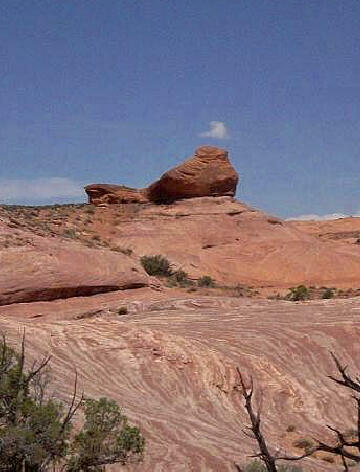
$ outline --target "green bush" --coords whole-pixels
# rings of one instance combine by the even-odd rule
[[[215,286],[215,282],[212,278],[211,276],[205,275],[198,279],[198,286],[201,287],[213,287]]]
[[[244,472],[266,472],[267,470],[266,466],[260,461],[256,460],[244,467]],[[294,466],[282,465],[277,466],[277,468],[278,472],[302,472],[302,468]]]
[[[77,237],[77,234],[75,230],[71,228],[69,229],[65,229],[63,232],[63,236],[67,238],[71,238],[73,239]]]
[[[114,401],[103,398],[99,400],[77,398],[76,387],[69,407],[47,394],[49,378],[48,368],[50,356],[33,365],[29,372],[24,368],[27,364],[24,337],[20,355],[7,345],[5,336],[0,343],[0,470],[6,472],[49,472],[55,470],[62,470],[68,472],[99,472],[107,464],[115,464],[124,465],[131,461],[142,461],[145,441],[138,428],[129,425],[126,417]],[[73,430],[73,419],[75,414],[82,409],[84,416],[84,424],[76,434]]]
[[[181,287],[188,287],[194,284],[193,283],[188,277],[188,275],[184,270],[180,269],[175,272],[172,275],[169,279],[170,285],[171,283],[173,287],[177,285]]]
[[[169,261],[164,256],[160,255],[154,255],[152,256],[142,256],[140,261],[147,274],[153,276],[168,277],[172,275],[171,265]]]
[[[115,401],[104,398],[97,400],[89,399],[84,401],[83,407],[85,415],[85,422],[83,428],[74,438],[71,447],[71,456],[66,467],[68,472],[93,471],[97,471],[104,470],[98,467],[107,463],[102,457],[109,457],[116,458],[112,463],[118,463],[124,465],[136,456],[141,457],[143,453],[145,444],[144,438],[140,434],[138,428],[130,426],[127,419],[123,414]]]
[[[128,314],[128,308],[125,306],[123,306],[118,309],[118,314],[119,316],[123,316]]]
[[[322,297],[324,299],[330,299],[334,297],[334,291],[332,289],[328,288],[327,288],[323,294]]]
[[[184,271],[180,269],[173,274],[173,276],[178,283],[186,283],[189,281],[188,276],[188,274]]]
[[[313,441],[311,439],[305,438],[303,438],[298,440],[293,443],[294,446],[305,450],[305,452],[308,452],[314,445]]]
[[[309,290],[306,286],[302,285],[298,285],[300,286],[294,288],[290,288],[290,292],[287,296],[288,299],[292,301],[302,301],[306,300],[310,298],[310,294]]]

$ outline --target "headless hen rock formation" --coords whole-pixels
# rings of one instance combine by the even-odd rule
[[[95,184],[84,187],[89,198],[89,202],[96,205],[103,204],[136,203],[166,203],[181,199],[208,196],[235,196],[238,179],[238,175],[231,163],[227,151],[216,147],[203,146],[197,149],[194,155],[188,159],[182,164],[164,173],[159,180],[144,189],[134,189],[123,186],[103,184]]]

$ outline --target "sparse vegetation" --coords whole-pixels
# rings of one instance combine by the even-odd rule
[[[266,466],[260,461],[256,460],[246,466],[243,470],[245,472],[266,472],[267,470]],[[280,465],[281,466],[277,466],[277,468],[278,472],[302,472],[302,468],[294,466]],[[240,471],[243,469],[237,469]]]
[[[314,444],[312,440],[308,438],[303,438],[296,440],[293,444],[296,448],[304,449],[306,453],[307,452],[314,446]]]
[[[128,314],[128,308],[125,306],[123,306],[119,308],[117,313],[118,313],[119,316],[123,316]]]
[[[73,239],[77,237],[76,232],[74,229],[65,229],[63,233],[63,235],[64,237]]]
[[[142,256],[140,261],[147,274],[153,276],[166,277],[170,277],[172,274],[171,265],[167,258],[161,255],[154,255],[152,256]]]
[[[287,296],[286,298],[291,301],[304,301],[310,298],[310,294],[309,290],[306,286],[302,285],[300,285],[294,288],[290,288],[290,292]]]
[[[85,419],[84,425],[81,431],[73,437],[71,445],[71,453],[67,461],[66,472],[95,471],[105,470],[102,468],[108,464],[114,464],[125,465],[133,460],[137,461],[141,460],[144,451],[145,441],[137,427],[130,426],[126,417],[121,411],[119,407],[115,401],[103,397],[98,400],[88,399],[83,401],[82,407],[84,411]]]
[[[130,426],[126,417],[115,402],[106,398],[94,399],[85,399],[83,395],[78,397],[76,379],[71,404],[67,407],[48,393],[50,357],[46,357],[26,371],[25,335],[23,339],[21,353],[17,354],[7,343],[4,335],[0,344],[0,469],[5,472],[48,472],[59,468],[67,472],[78,472],[82,471],[95,472],[102,470],[106,464],[115,464],[124,465],[132,461],[141,461],[143,456],[145,441],[138,428],[134,426]],[[72,419],[81,412],[84,419],[83,425],[75,431]]]
[[[132,255],[133,251],[131,248],[126,248],[119,246],[111,246],[110,249],[115,252],[119,252],[125,255],[130,256]]]
[[[199,287],[213,287],[215,286],[215,282],[212,278],[212,277],[208,275],[205,275],[198,279],[198,283],[197,281]]]
[[[178,283],[186,283],[189,281],[188,276],[188,274],[184,271],[180,269],[181,270],[177,270],[173,275],[173,276]]]
[[[91,205],[87,206],[85,209],[85,213],[89,214],[90,215],[95,214],[95,207]]]
[[[323,299],[330,299],[334,297],[334,292],[331,288],[327,288],[324,292],[322,296]]]
[[[184,270],[180,269],[179,269],[172,274],[169,279],[170,284],[172,284],[172,286],[179,286],[183,288],[188,287],[193,285],[194,283],[193,281],[189,279],[188,275]]]
[[[251,463],[243,469],[239,466],[235,464],[236,469],[240,472],[258,471],[277,472],[284,470],[302,470],[297,468],[284,468],[278,465],[278,461],[298,461],[311,456],[330,463],[335,463],[335,459],[339,458],[343,466],[342,470],[347,471],[354,465],[360,463],[360,424],[358,420],[360,413],[360,400],[359,396],[360,388],[360,380],[359,376],[354,377],[348,373],[348,367],[342,364],[332,352],[331,355],[335,363],[338,375],[337,377],[330,375],[329,378],[339,385],[349,390],[355,400],[356,409],[354,417],[354,423],[357,427],[342,431],[340,427],[335,428],[329,425],[327,427],[335,436],[335,440],[329,443],[316,439],[316,441],[306,437],[298,439],[292,445],[305,451],[301,456],[287,456],[285,453],[273,455],[268,447],[267,440],[262,430],[261,423],[261,414],[260,410],[256,411],[253,403],[254,385],[252,377],[247,386],[239,368],[237,370],[239,378],[239,390],[245,402],[245,408],[250,420],[250,425],[246,429],[252,432],[247,435],[256,440],[259,452],[253,457],[258,457],[260,461]],[[320,456],[316,453],[327,453],[327,455]],[[293,427],[288,426],[287,431],[293,430]]]

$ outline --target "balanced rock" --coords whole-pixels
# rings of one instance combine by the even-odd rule
[[[188,159],[182,164],[166,172],[160,179],[144,189],[134,189],[121,185],[95,184],[86,186],[85,190],[88,195],[89,202],[96,205],[107,204],[132,203],[165,203],[187,198],[210,196],[235,196],[238,179],[238,174],[230,162],[227,151],[216,147],[203,146],[197,149],[194,155]]]
[[[209,196],[234,196],[235,194],[238,181],[238,174],[230,162],[227,151],[216,147],[203,146],[197,149],[194,155],[188,159],[182,164],[166,172],[159,180],[148,187],[147,192],[148,200],[156,202],[162,202],[173,201],[178,199]]]

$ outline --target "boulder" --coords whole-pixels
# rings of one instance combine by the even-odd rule
[[[230,162],[227,151],[216,147],[203,146],[197,149],[194,155],[188,159],[182,164],[166,172],[159,180],[148,187],[147,192],[147,196],[150,201],[157,202],[164,202],[173,201],[178,199],[211,196],[234,196],[235,194],[238,181],[238,174]]]
[[[203,146],[197,149],[194,155],[188,159],[182,164],[168,171],[157,181],[145,189],[135,189],[120,185],[98,184],[89,185],[84,189],[88,195],[89,202],[96,205],[107,204],[132,203],[146,203],[150,202],[161,203],[174,201],[179,199],[210,196],[235,196],[238,179],[238,174],[230,162],[227,151],[216,147]]]
[[[144,190],[131,188],[121,185],[99,184],[93,184],[85,187],[85,190],[88,196],[88,202],[95,205],[110,204],[133,203],[147,203],[148,201]]]

